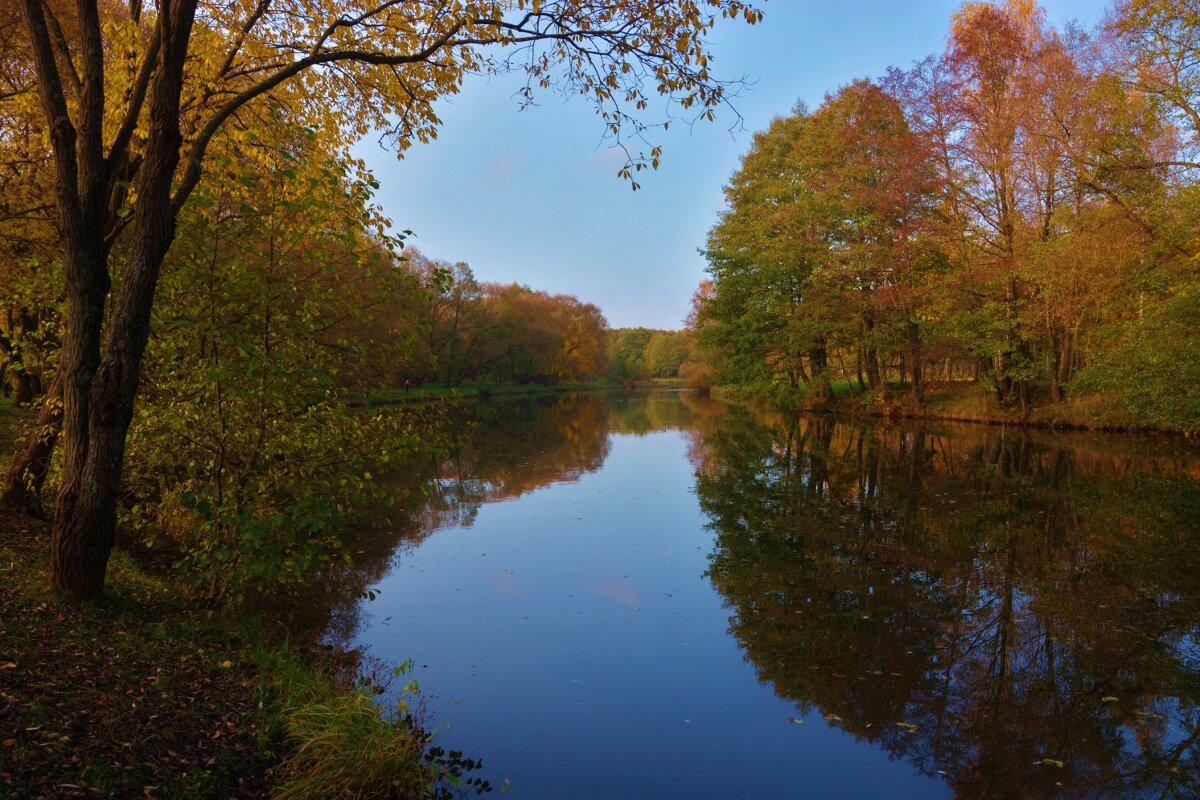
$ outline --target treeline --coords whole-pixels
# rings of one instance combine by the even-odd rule
[[[607,366],[607,322],[598,308],[568,295],[552,295],[517,284],[479,283],[466,263],[448,264],[409,249],[403,267],[416,278],[420,289],[409,296],[407,309],[416,333],[401,360],[397,361],[392,383],[410,381],[454,385],[476,381],[539,383],[588,380],[603,375]]]
[[[642,327],[613,329],[609,331],[607,344],[608,358],[608,377],[615,383],[625,383],[652,378],[675,378],[680,376],[681,368],[688,359],[692,348],[692,338],[688,332],[659,330]]]
[[[997,407],[1026,416],[1039,404],[1073,405],[1082,413],[1183,430],[1200,428],[1200,371],[1197,185],[1200,137],[1200,17],[1193,4],[1168,0],[1121,0],[1100,28],[1055,30],[1032,0],[965,3],[952,19],[945,52],[873,80],[860,80],[841,88],[814,110],[799,106],[758,135],[726,189],[727,207],[707,239],[710,280],[697,292],[694,329],[716,382],[738,393],[788,404],[832,400],[835,388],[862,393],[878,406],[902,403],[922,413],[930,386],[969,379],[986,388]]]

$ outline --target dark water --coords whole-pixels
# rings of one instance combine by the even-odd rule
[[[766,415],[685,396],[661,394],[620,398],[593,396],[494,404],[481,411],[480,431],[460,453],[426,466],[438,476],[405,544],[376,583],[382,594],[343,621],[342,633],[385,661],[413,659],[425,699],[425,717],[439,744],[484,760],[483,776],[515,798],[673,798],[1200,797],[1200,455],[1175,441],[1113,436],[1032,434],[995,428],[942,425],[867,427],[820,418]]]

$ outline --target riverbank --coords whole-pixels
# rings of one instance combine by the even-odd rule
[[[359,406],[378,406],[428,403],[446,401],[489,399],[496,397],[546,396],[570,393],[684,388],[684,381],[680,379],[660,379],[656,378],[617,384],[604,379],[587,382],[568,382],[548,384],[528,383],[501,383],[481,382],[457,385],[432,384],[417,386],[406,389],[402,387],[372,394],[368,398],[355,402]]]
[[[480,382],[459,385],[427,384],[407,388],[401,387],[373,393],[365,399],[355,401],[353,405],[366,407],[426,403],[472,399],[487,399],[493,397],[536,396],[578,392],[603,391],[611,388],[607,383],[591,382],[543,384],[533,383],[502,383]]]
[[[430,796],[442,775],[462,765],[431,762],[425,754],[428,738],[406,718],[395,720],[379,712],[373,684],[363,682],[354,655],[293,641],[233,612],[209,612],[189,606],[168,580],[142,568],[127,552],[113,552],[104,599],[94,605],[63,600],[46,587],[49,539],[45,523],[0,512],[0,797],[289,798],[347,796]]]
[[[112,558],[108,593],[97,605],[65,603],[45,589],[48,537],[44,523],[5,513],[0,518],[0,794],[10,797],[177,796],[267,797],[275,781],[282,740],[249,641],[227,626],[179,607],[167,587],[141,572],[120,551]]]
[[[891,386],[885,398],[873,393],[861,393],[851,384],[843,382],[834,386],[833,404],[802,404],[792,410],[834,413],[848,417],[882,419],[920,419],[1058,430],[1098,431],[1117,433],[1159,433],[1195,437],[1196,430],[1172,429],[1147,424],[1122,411],[1100,395],[1073,397],[1057,403],[1036,397],[1024,415],[1018,407],[1002,405],[992,392],[973,382],[932,383],[926,387],[923,405],[919,407],[914,403],[909,387],[899,385]],[[741,398],[719,389],[713,391],[714,398],[737,403]]]

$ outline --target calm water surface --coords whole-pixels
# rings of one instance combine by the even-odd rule
[[[516,798],[1200,797],[1200,456],[1176,441],[1085,435],[1050,435],[941,424],[868,427],[815,418],[763,414],[686,396],[659,394],[624,397],[586,396],[494,403],[479,411],[479,430],[459,453],[425,466],[436,479],[377,583],[381,596],[358,607],[340,633],[384,661],[413,660],[437,743],[483,760],[481,775]]]

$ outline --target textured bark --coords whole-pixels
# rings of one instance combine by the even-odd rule
[[[18,511],[36,516],[41,516],[41,493],[62,424],[62,380],[60,371],[55,377],[43,401],[33,430],[20,450],[14,455],[0,500],[0,508]]]
[[[74,417],[69,395],[67,437],[74,436],[79,445],[57,497],[50,566],[51,585],[79,597],[95,597],[102,591],[108,558],[114,542],[116,512],[127,432],[132,418],[142,359],[148,338],[153,299],[162,263],[175,234],[175,212],[171,203],[171,187],[182,143],[179,125],[179,105],[185,56],[195,10],[195,0],[176,0],[161,7],[157,30],[160,64],[151,88],[148,140],[137,184],[138,203],[135,213],[129,260],[112,311],[112,332],[105,352],[86,384],[79,386]]]
[[[100,594],[113,541],[126,434],[131,418],[159,268],[175,232],[171,188],[180,153],[179,110],[184,62],[195,11],[195,0],[169,0],[159,5],[152,56],[142,74],[150,81],[150,110],[144,157],[138,172],[129,262],[113,309],[107,347],[102,351],[105,305],[110,287],[107,257],[121,192],[118,179],[126,163],[129,124],[120,131],[111,153],[104,153],[104,51],[97,3],[77,3],[78,71],[74,121],[65,96],[42,0],[24,0],[22,7],[36,67],[39,93],[55,158],[58,223],[64,254],[67,305],[60,368],[62,399],[63,476],[56,499],[50,563],[50,585],[76,596],[90,599]]]

